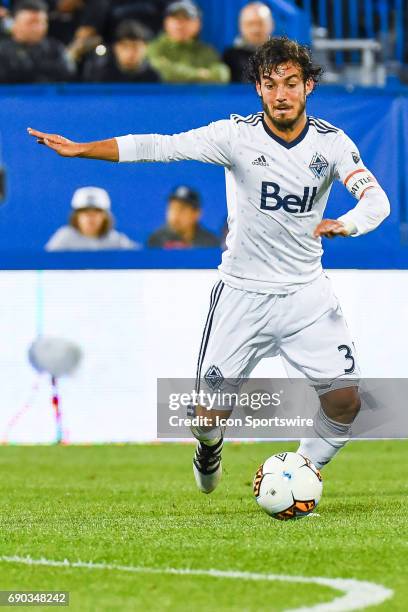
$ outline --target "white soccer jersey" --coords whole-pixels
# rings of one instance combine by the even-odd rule
[[[337,179],[342,181],[356,198],[361,199],[369,187],[379,186],[363,164],[356,146],[343,131],[320,119],[309,117],[301,134],[290,144],[270,131],[261,112],[247,117],[232,114],[230,119],[215,122],[205,127],[170,136],[156,135],[130,135],[117,138],[119,150],[119,161],[162,161],[195,160],[225,166],[228,215],[227,249],[223,254],[220,273],[225,283],[235,288],[264,293],[284,294],[296,291],[299,287],[315,280],[321,273],[322,240],[313,237],[313,231],[322,218],[333,181]],[[385,195],[382,191],[381,203],[368,214],[357,207],[342,219],[354,228],[354,234],[364,233],[377,226],[387,214],[384,203]]]

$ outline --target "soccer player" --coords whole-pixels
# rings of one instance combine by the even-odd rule
[[[375,229],[390,214],[388,197],[361,160],[357,147],[343,131],[323,120],[305,115],[306,101],[318,82],[322,69],[314,65],[307,48],[286,38],[274,38],[259,48],[250,61],[250,74],[264,110],[246,117],[233,114],[230,119],[217,121],[205,127],[174,135],[129,135],[96,142],[76,143],[58,135],[48,134],[29,128],[29,133],[40,142],[65,157],[78,157],[124,162],[196,160],[224,166],[226,176],[229,232],[226,241],[227,247],[219,267],[220,279],[212,291],[210,308],[199,353],[197,381],[213,376],[234,381],[246,378],[262,358],[280,354],[289,365],[311,381],[320,397],[320,409],[315,420],[315,437],[301,440],[298,452],[307,457],[319,468],[325,465],[345,443],[360,406],[358,387],[359,369],[351,337],[337,299],[321,266],[321,237],[358,236]],[[192,469],[199,489],[206,493],[213,491],[220,479],[223,432],[212,420],[207,427],[192,430],[198,441]],[[338,219],[322,219],[332,184],[337,178],[357,200],[356,206]],[[218,407],[214,414],[229,416],[230,408]],[[206,414],[205,407],[198,406],[195,414]]]

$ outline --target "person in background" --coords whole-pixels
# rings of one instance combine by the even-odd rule
[[[47,0],[49,8],[49,33],[51,37],[60,41],[65,45],[69,45],[74,37],[75,33],[81,24],[82,13],[86,4],[86,0]]]
[[[179,248],[198,247],[216,248],[220,246],[220,240],[212,233],[205,229],[198,223],[201,216],[201,206],[199,194],[194,190],[186,186],[179,186],[169,196],[166,218],[167,217],[166,225],[155,232],[148,238],[148,247],[155,248],[175,249]]]
[[[115,32],[119,24],[126,20],[134,20],[146,27],[152,36],[157,35],[161,30],[165,9],[171,0],[85,0],[85,4],[83,14],[81,21],[82,27],[91,28],[94,34],[98,33],[105,40],[109,43],[113,41]]]
[[[46,251],[84,251],[107,250],[131,250],[141,248],[139,244],[129,239],[125,234],[117,232],[113,227],[114,220],[110,211],[111,205],[109,194],[103,189],[96,187],[84,187],[76,190],[72,199],[72,213],[69,220],[69,224],[58,229],[45,246]]]
[[[7,35],[8,34],[10,29],[11,29],[11,21],[10,12],[7,7],[8,6],[0,5],[0,39]]]
[[[229,67],[231,71],[231,82],[247,82],[246,71],[249,59],[257,49],[269,39],[273,33],[275,25],[271,10],[267,5],[261,2],[252,2],[243,7],[240,13],[239,20],[239,24],[240,36],[237,37],[232,47],[225,50],[223,56],[223,60]]]
[[[70,57],[76,62],[80,73],[82,70],[84,61],[88,54],[105,41],[110,45],[114,40],[114,36],[117,28],[121,22],[131,20],[139,22],[149,30],[149,35],[156,35],[160,30],[165,8],[170,0],[85,0],[80,20],[80,24],[75,33],[72,43],[69,48]]]
[[[88,21],[85,14],[91,10],[99,14],[102,6],[96,4],[96,0],[42,0],[42,5],[48,13],[48,36],[62,43],[66,48],[66,54],[73,69],[79,70],[82,66],[83,57],[102,42],[102,38],[95,29],[87,25],[83,25],[83,21]],[[22,0],[8,0],[6,7],[0,5],[0,39],[5,35],[10,35],[13,23],[12,17]],[[105,0],[108,4],[110,0]]]
[[[230,79],[230,73],[228,67],[222,63],[216,50],[198,39],[202,26],[201,13],[197,5],[189,0],[181,0],[169,4],[164,21],[164,33],[150,43],[148,50],[148,56],[153,66],[160,74],[164,81],[176,83],[227,83]]]
[[[16,5],[10,36],[0,39],[0,83],[31,83],[65,81],[71,80],[74,72],[74,67],[69,61],[63,45],[58,41],[47,37],[48,25],[47,5],[41,0],[23,0]]]
[[[83,71],[83,80],[90,82],[160,82],[160,76],[152,67],[146,59],[147,40],[149,35],[148,31],[140,24],[134,21],[124,21],[117,28],[114,44],[109,48],[101,55],[95,52],[86,60]]]

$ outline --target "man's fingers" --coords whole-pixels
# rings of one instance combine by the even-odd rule
[[[340,226],[335,225],[335,226],[327,228],[327,232],[331,234],[332,236],[341,235],[345,236],[347,233],[344,227],[339,225]]]
[[[30,128],[27,128],[28,133],[32,136],[42,139],[50,135],[34,129],[29,127]]]
[[[313,235],[315,238],[322,237],[332,238],[338,235],[342,235],[343,236],[347,235],[347,232],[342,224],[336,220],[331,220],[327,219],[320,222],[314,230]]]
[[[28,127],[27,131],[29,135],[35,137],[38,144],[45,146],[51,149],[61,156],[66,157],[74,157],[76,150],[76,143],[60,135],[47,133]]]
[[[327,232],[327,227],[325,227],[321,224],[319,224],[315,229],[313,234],[316,238],[320,236],[321,236]]]
[[[341,236],[345,236],[347,235],[344,230],[339,230],[335,229],[327,230],[327,229],[314,234],[316,238],[317,237],[322,237],[333,238],[340,235]]]
[[[37,138],[41,145],[47,138],[47,141],[57,143],[67,143],[72,142],[65,137],[55,134],[44,133],[42,132],[31,128],[27,128],[28,133],[32,136]]]
[[[45,140],[49,142],[56,141],[56,137],[53,135],[41,132],[36,130],[32,130],[31,128],[28,128],[28,133],[32,136],[36,138],[37,138],[37,142],[40,144],[44,144]]]
[[[48,147],[56,151],[56,152],[60,152],[62,148],[61,144],[53,141],[48,138],[44,138],[44,144]]]

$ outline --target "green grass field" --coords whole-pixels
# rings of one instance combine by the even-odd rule
[[[251,481],[256,468],[268,455],[285,450],[295,450],[295,444],[227,444],[224,453],[224,473],[222,485],[210,497],[196,492],[191,469],[192,445],[137,445],[82,447],[0,447],[0,460],[2,474],[0,568],[0,590],[70,590],[70,609],[79,611],[198,610],[276,611],[311,606],[330,601],[342,594],[328,587],[312,584],[257,581],[220,577],[133,572],[109,568],[60,567],[22,564],[3,560],[11,556],[77,561],[147,568],[189,568],[358,579],[377,583],[394,590],[393,598],[378,606],[377,610],[408,610],[408,583],[406,569],[408,546],[408,486],[407,443],[402,441],[352,443],[324,471],[324,492],[318,511],[321,516],[285,523],[271,519],[258,508],[252,497]]]

